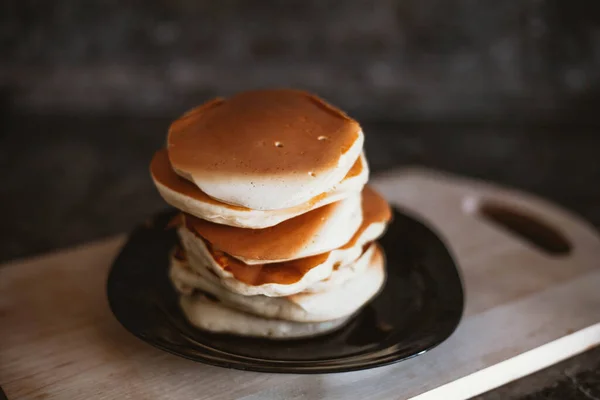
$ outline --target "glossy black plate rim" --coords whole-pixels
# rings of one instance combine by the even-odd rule
[[[464,309],[464,294],[461,277],[454,256],[442,237],[418,218],[403,210],[400,214],[414,220],[433,233],[442,244],[455,266],[453,272],[457,283],[454,287],[454,302],[461,305],[455,308],[455,315],[451,324],[446,323],[443,332],[437,332],[436,339],[421,347],[423,348],[419,351],[407,355],[400,347],[390,353],[389,348],[383,350],[367,351],[350,356],[334,357],[321,360],[272,360],[236,354],[210,347],[189,337],[187,339],[203,349],[203,353],[191,355],[178,349],[155,340],[151,340],[134,327],[130,325],[129,321],[121,316],[109,293],[113,281],[115,268],[111,268],[107,281],[107,294],[111,311],[122,326],[136,337],[156,348],[177,356],[190,360],[214,366],[245,371],[304,374],[338,373],[362,370],[394,364],[424,354],[445,341],[456,329],[462,317]],[[123,249],[116,258],[115,263],[122,255]],[[365,359],[365,355],[369,355],[369,359]],[[180,334],[185,335],[181,330]]]

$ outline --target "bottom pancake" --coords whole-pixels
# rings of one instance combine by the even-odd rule
[[[279,319],[300,322],[321,322],[346,317],[354,313],[379,292],[385,280],[384,258],[381,249],[375,244],[371,244],[359,259],[350,265],[344,266],[335,271],[329,279],[318,283],[319,291],[300,293],[284,297],[275,298],[262,295],[246,296],[231,292],[221,284],[221,279],[208,268],[199,268],[192,270],[189,266],[187,260],[173,256],[169,273],[171,280],[178,291],[187,296],[197,289],[215,297],[224,304],[235,309],[262,317]]]
[[[274,339],[292,339],[307,338],[325,334],[343,326],[350,318],[342,318],[325,322],[307,323],[287,321],[263,318],[232,309],[201,294],[181,295],[180,305],[188,321],[197,328],[216,333],[224,333],[236,335]]]

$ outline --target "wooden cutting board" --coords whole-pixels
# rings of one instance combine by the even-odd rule
[[[461,267],[466,293],[465,316],[456,332],[440,346],[421,356],[393,365],[365,371],[325,375],[287,375],[246,372],[207,366],[164,353],[136,339],[122,328],[110,313],[105,295],[105,280],[112,260],[126,238],[122,236],[45,256],[11,263],[0,268],[0,384],[10,399],[239,399],[314,399],[319,398],[372,399],[463,399],[488,390],[600,344],[600,238],[591,226],[575,216],[537,198],[484,184],[422,170],[402,170],[377,178],[373,183],[392,203],[420,216],[437,230],[448,244]],[[548,254],[507,230],[484,219],[481,210],[491,204],[501,204],[509,220],[515,212],[532,216],[561,231],[572,247],[569,254]],[[561,246],[552,235],[529,223],[529,227],[560,253]]]

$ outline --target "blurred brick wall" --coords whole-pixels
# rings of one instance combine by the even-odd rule
[[[473,118],[478,119],[547,118],[595,120],[600,99],[600,2],[596,0],[506,0],[447,0],[255,1],[177,0],[119,1],[85,0],[25,1],[7,0],[0,11],[0,94],[3,104],[24,112],[173,114],[215,95],[263,86],[295,86],[313,90],[363,118],[379,118],[395,120]]]

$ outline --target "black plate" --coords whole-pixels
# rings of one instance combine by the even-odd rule
[[[313,339],[273,341],[207,333],[196,329],[188,324],[178,307],[176,294],[167,278],[168,256],[177,239],[174,231],[164,228],[174,212],[161,213],[151,222],[135,230],[115,261],[109,276],[107,286],[108,299],[113,313],[123,326],[136,336],[154,346],[182,357],[213,365],[246,370],[286,373],[322,373],[352,371],[390,364],[421,354],[442,342],[455,330],[463,312],[463,292],[457,267],[443,242],[427,227],[413,218],[395,211],[393,222],[381,242],[386,252],[388,277],[384,290],[347,325],[338,331]]]

